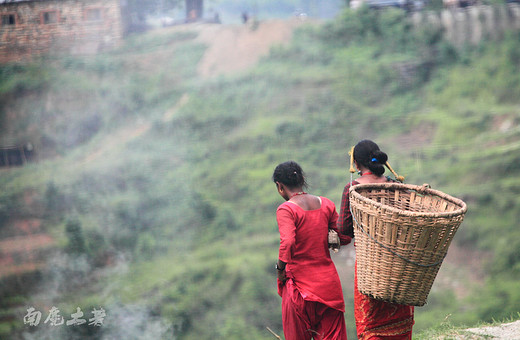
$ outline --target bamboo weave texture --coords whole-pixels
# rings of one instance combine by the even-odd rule
[[[381,183],[377,184],[362,184],[351,187],[349,195],[353,218],[356,250],[358,288],[360,292],[371,297],[393,303],[418,306],[426,305],[427,297],[450,244],[467,211],[467,206],[463,201],[439,191],[431,189],[425,185],[421,186],[398,183]]]

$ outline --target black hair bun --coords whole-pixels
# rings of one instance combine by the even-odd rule
[[[387,154],[380,150],[377,150],[373,152],[370,160],[371,163],[376,163],[384,165],[388,161],[388,157]]]

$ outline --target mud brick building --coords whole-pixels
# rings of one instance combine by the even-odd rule
[[[47,54],[65,53],[70,54],[91,54],[117,46],[123,38],[124,26],[122,12],[124,5],[124,1],[118,0],[0,0],[0,63],[30,60],[32,56]]]

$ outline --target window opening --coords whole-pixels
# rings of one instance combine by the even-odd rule
[[[45,11],[47,12],[43,12],[42,19],[43,24],[50,24],[57,23],[58,15],[57,11]]]
[[[2,14],[1,17],[1,25],[3,26],[14,25],[16,24],[15,15],[16,14]]]

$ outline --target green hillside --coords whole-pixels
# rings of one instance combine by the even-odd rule
[[[130,37],[119,50],[93,57],[51,57],[26,65],[5,65],[0,68],[0,141],[4,144],[33,142],[38,159],[23,167],[0,171],[0,231],[11,229],[13,220],[36,218],[57,243],[49,268],[31,282],[2,278],[1,316],[17,316],[0,318],[0,337],[24,332],[38,339],[43,333],[56,338],[89,337],[192,339],[273,339],[266,326],[282,334],[280,299],[276,293],[274,266],[278,250],[278,234],[275,218],[276,207],[282,202],[270,178],[276,164],[290,159],[298,161],[307,173],[311,193],[327,196],[339,205],[342,189],[349,179],[347,151],[358,139],[373,138],[389,155],[392,166],[411,183],[429,183],[434,188],[466,200],[469,212],[455,239],[456,246],[477,252],[485,268],[479,282],[451,282],[431,292],[428,305],[416,309],[416,332],[446,323],[471,325],[518,315],[520,266],[520,233],[515,222],[520,219],[520,34],[459,51],[443,40],[441,33],[427,26],[413,31],[400,11],[346,11],[334,21],[300,28],[286,47],[277,46],[252,69],[238,74],[206,79],[197,77],[197,66],[207,47],[197,40],[198,31],[163,30]],[[29,328],[21,322],[28,306],[58,306],[65,316],[79,306],[85,311],[102,306],[107,312],[107,325],[100,327]],[[345,290],[349,337],[355,338],[351,291]],[[465,269],[465,263],[453,264],[454,277]],[[465,295],[456,294],[457,284],[464,286]]]

